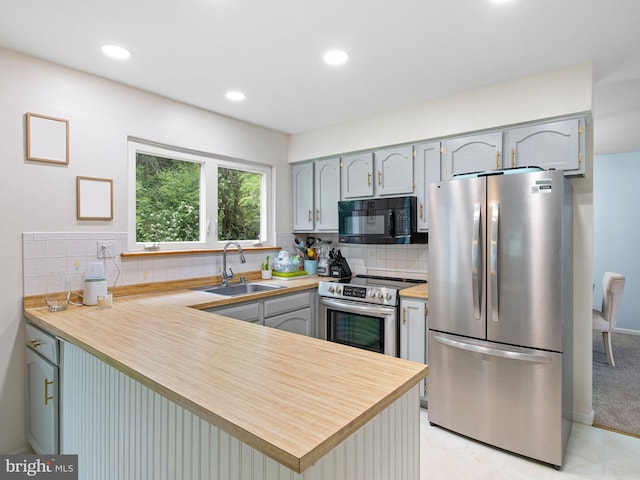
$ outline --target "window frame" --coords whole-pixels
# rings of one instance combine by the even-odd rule
[[[274,232],[273,215],[267,214],[273,211],[273,166],[223,156],[176,147],[168,146],[133,138],[128,138],[128,173],[129,185],[128,218],[128,244],[127,248],[129,252],[141,252],[149,250],[144,242],[136,242],[136,211],[137,207],[136,186],[136,166],[137,154],[141,153],[200,164],[200,240],[189,242],[160,242],[160,251],[191,250],[195,251],[200,250],[223,248],[227,241],[218,241],[218,168],[221,167],[261,174],[261,213],[260,238],[256,240],[238,240],[243,247],[274,245]]]

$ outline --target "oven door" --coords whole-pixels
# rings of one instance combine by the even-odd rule
[[[320,297],[320,338],[330,341],[360,348],[397,357],[399,352],[398,319],[398,309],[394,306],[385,306]]]

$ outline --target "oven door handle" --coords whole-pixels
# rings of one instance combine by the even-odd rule
[[[344,300],[338,300],[327,298],[321,298],[321,304],[342,311],[353,313],[362,313],[371,316],[386,315],[395,314],[396,308],[392,306],[384,306],[372,304],[361,304],[353,302],[349,302]]]

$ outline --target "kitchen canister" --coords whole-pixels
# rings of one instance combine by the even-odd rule
[[[107,282],[106,278],[102,277],[103,278],[87,278],[84,280],[83,297],[83,305],[97,305],[98,301],[98,297],[105,296],[107,295]]]
[[[317,274],[318,262],[318,260],[304,260],[304,270],[309,274]]]

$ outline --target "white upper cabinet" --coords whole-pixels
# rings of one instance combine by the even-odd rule
[[[294,231],[313,231],[314,227],[313,182],[313,162],[294,164],[291,169],[292,180],[293,228]]]
[[[428,189],[429,183],[441,180],[441,143],[437,141],[425,143],[415,145],[415,162],[414,166],[416,182],[417,210],[417,226],[419,231],[427,231],[429,226],[429,214]]]
[[[397,196],[413,194],[414,190],[413,166],[414,162],[413,153],[413,147],[409,145],[399,147],[389,148],[378,150],[374,152],[375,177],[375,190],[376,196]]]
[[[444,179],[447,179],[459,174],[491,170],[502,168],[502,160],[501,156],[502,144],[502,132],[492,132],[483,134],[451,139],[445,142],[445,149],[444,160],[445,164]]]
[[[340,199],[340,158],[331,158],[333,159],[316,160],[314,165],[315,171],[314,194],[315,202],[315,231],[338,231],[338,202]]]
[[[373,196],[374,191],[373,182],[373,152],[362,153],[342,156],[341,182],[342,180],[342,198],[347,199]]]
[[[555,122],[514,128],[507,131],[507,151],[509,158],[504,167],[520,167],[535,166],[550,169],[562,170],[569,174],[584,174],[584,143],[585,120],[576,118]]]

